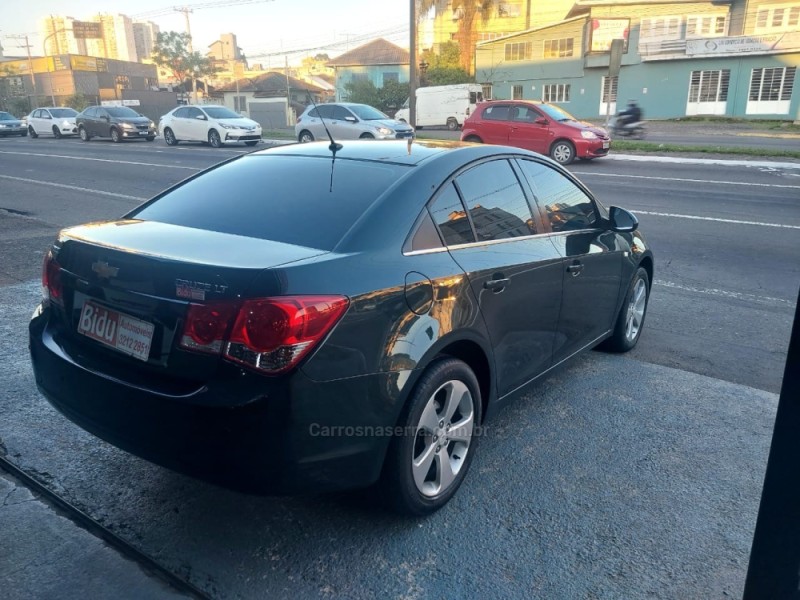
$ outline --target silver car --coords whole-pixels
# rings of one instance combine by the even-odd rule
[[[357,139],[405,139],[414,137],[414,130],[407,124],[393,119],[370,105],[352,103],[328,103],[308,107],[298,119],[294,129],[299,142],[311,142],[317,140],[326,140],[327,136],[322,122],[323,118],[334,140]]]

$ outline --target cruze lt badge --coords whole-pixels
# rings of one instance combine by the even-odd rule
[[[219,284],[212,284],[198,281],[179,279],[175,279],[176,291],[176,297],[194,300],[205,300],[207,293],[224,293],[228,286]]]

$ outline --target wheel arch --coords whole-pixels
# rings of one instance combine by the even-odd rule
[[[467,364],[474,373],[480,386],[482,408],[481,413],[485,419],[490,400],[493,396],[494,382],[494,376],[489,359],[486,352],[477,342],[467,339],[458,339],[450,342],[438,351],[431,362],[441,358],[455,358]]]
[[[639,266],[645,269],[647,273],[649,282],[651,288],[653,284],[654,270],[654,263],[652,255],[645,255],[639,263]]]

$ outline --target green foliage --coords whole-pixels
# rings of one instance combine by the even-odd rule
[[[409,95],[409,87],[408,83],[401,83],[392,81],[386,82],[382,88],[377,88],[372,82],[368,81],[355,81],[345,84],[344,87],[347,93],[347,99],[351,102],[367,104],[376,108],[384,112],[393,112],[400,108]]]
[[[453,41],[449,41],[440,45],[438,53],[434,53],[431,49],[427,49],[422,52],[420,56],[420,62],[424,62],[428,64],[430,68],[444,68],[451,67],[456,68],[460,67],[460,51],[458,43]]]
[[[612,140],[612,151],[648,152],[667,153],[682,153],[723,154],[778,158],[791,158],[800,159],[800,151],[767,148],[737,147],[709,145],[674,144],[666,144],[653,142],[620,140]]]
[[[80,93],[76,93],[65,100],[65,105],[70,107],[80,112],[89,106],[94,104],[94,100],[90,97]]]
[[[469,75],[465,70],[460,67],[430,67],[422,78],[422,86],[448,85],[464,83],[471,83],[475,81],[474,77]]]
[[[19,118],[26,115],[32,110],[29,99],[28,97],[17,97],[7,100],[8,112]]]
[[[169,70],[177,81],[184,82],[194,74],[197,77],[205,77],[213,75],[216,71],[210,58],[202,56],[198,51],[190,52],[189,48],[192,39],[187,33],[170,31],[168,32],[158,32],[151,57],[155,65]]]

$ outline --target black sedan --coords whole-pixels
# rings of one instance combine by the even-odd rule
[[[0,111],[0,136],[18,135],[22,137],[27,136],[27,129],[25,123],[21,120],[16,118],[8,112]]]
[[[153,121],[128,107],[122,106],[90,106],[76,116],[75,120],[80,138],[87,142],[96,137],[110,138],[114,142],[121,142],[126,139],[144,139],[148,141],[153,141],[157,134],[156,126]]]
[[[334,153],[323,143],[279,147],[235,158],[180,183],[118,220],[63,229],[46,258],[43,270],[44,299],[30,323],[30,347],[37,385],[50,402],[70,419],[112,444],[162,465],[229,486],[259,492],[292,493],[379,485],[389,503],[404,513],[426,514],[450,500],[466,475],[483,421],[506,400],[580,351],[602,344],[613,352],[631,350],[641,335],[654,267],[652,254],[629,211],[603,207],[579,181],[548,158],[519,149],[456,143],[352,141]]]

